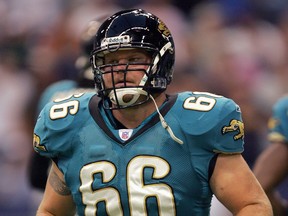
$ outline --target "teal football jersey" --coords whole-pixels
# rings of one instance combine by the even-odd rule
[[[276,141],[285,142],[283,143],[288,143],[288,96],[284,96],[276,102],[276,103],[273,107],[271,119],[270,117],[268,125],[269,131],[268,138],[270,142]]]
[[[64,175],[66,183],[70,189],[77,207],[78,215],[163,215],[202,215],[209,215],[211,199],[213,194],[209,185],[209,179],[213,171],[216,155],[220,152],[229,154],[242,152],[244,143],[244,127],[239,106],[231,99],[207,93],[195,92],[185,92],[172,96],[167,96],[167,101],[160,107],[160,111],[176,136],[183,141],[183,144],[176,143],[162,126],[157,112],[154,113],[135,129],[117,129],[102,107],[96,94],[89,93],[74,95],[68,99],[47,104],[40,114],[34,130],[34,148],[39,154],[53,159]]]

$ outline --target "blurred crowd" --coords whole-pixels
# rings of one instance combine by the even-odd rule
[[[38,99],[45,88],[51,83],[64,79],[75,79],[77,75],[74,63],[80,52],[79,42],[81,33],[89,21],[102,15],[109,15],[121,9],[128,8],[143,8],[155,14],[163,20],[171,31],[174,38],[176,49],[176,63],[174,77],[174,82],[169,88],[170,93],[186,90],[197,91],[205,91],[226,96],[233,99],[241,107],[245,124],[245,149],[244,156],[251,167],[257,156],[266,146],[267,120],[271,113],[271,108],[273,104],[279,97],[288,92],[288,0],[217,0],[211,1],[165,0],[11,0],[0,0],[0,87],[1,97],[0,116],[1,120],[0,127],[0,171],[1,175],[0,186],[0,215],[17,216],[17,211],[24,215],[34,215],[35,209],[41,198],[41,192],[31,187],[28,176],[29,162],[32,153],[32,138],[33,128],[37,115],[36,111]],[[288,196],[288,190],[283,192]]]

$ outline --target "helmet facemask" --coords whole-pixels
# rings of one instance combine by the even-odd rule
[[[152,77],[153,73],[152,69],[156,69],[155,67],[153,68],[153,64],[145,62],[134,63],[118,64],[103,64],[104,60],[99,59],[93,62],[96,62],[95,73],[95,80],[96,84],[99,88],[98,93],[105,101],[104,108],[109,109],[120,109],[134,106],[142,104],[149,100],[149,96],[151,93],[150,82],[149,77]],[[133,73],[139,73],[141,72],[144,74],[138,84],[132,86],[128,84],[127,75]],[[121,73],[121,85],[117,85],[115,77],[120,75]],[[111,83],[109,88],[105,81],[105,77],[110,76]],[[107,103],[107,99],[108,99],[110,103]],[[156,58],[151,57],[153,58],[151,61]],[[121,69],[117,68],[121,67]],[[153,55],[156,56],[156,54]]]

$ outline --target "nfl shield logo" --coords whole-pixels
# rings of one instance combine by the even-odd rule
[[[120,129],[119,132],[119,137],[124,141],[128,140],[131,136],[133,132],[133,129]]]

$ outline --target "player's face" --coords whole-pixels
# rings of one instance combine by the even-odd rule
[[[105,56],[105,63],[106,67],[103,68],[103,77],[106,88],[113,88],[138,86],[145,73],[148,68],[151,61],[151,57],[144,51],[140,49],[132,49],[130,50],[122,50],[110,53]]]

